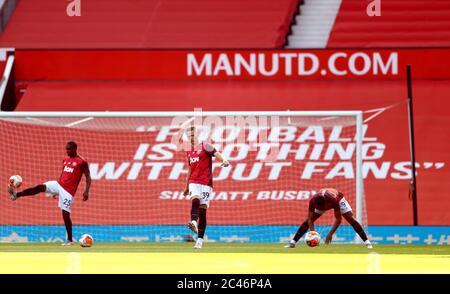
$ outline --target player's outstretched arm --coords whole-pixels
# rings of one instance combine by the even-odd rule
[[[227,167],[231,164],[229,162],[220,152],[216,151],[214,154],[215,157],[221,162],[223,167]]]
[[[326,238],[325,242],[326,244],[330,244],[332,240],[332,237],[335,232],[339,226],[341,222],[342,217],[341,216],[339,205],[336,205],[338,206],[334,208],[335,221],[332,228],[331,229]]]
[[[89,166],[87,162],[85,162],[83,170],[83,172],[86,178],[86,185],[85,190],[83,194],[83,201],[87,201],[89,198],[89,192],[91,184],[91,178],[90,173]]]

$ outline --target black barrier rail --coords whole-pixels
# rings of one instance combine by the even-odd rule
[[[416,170],[415,163],[416,165],[415,154],[414,135],[413,112],[413,103],[412,86],[412,82],[411,65],[407,65],[406,69],[407,71],[407,82],[408,104],[408,118],[409,128],[410,150],[410,154],[412,170],[412,178],[410,184],[410,191],[409,195],[412,200],[413,204],[413,225],[416,226],[418,225],[418,218],[417,197],[416,174]]]

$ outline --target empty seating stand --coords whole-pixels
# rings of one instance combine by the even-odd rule
[[[344,0],[342,3],[327,45],[328,48],[395,47],[443,47],[450,46],[450,0],[381,0],[381,16],[368,16],[366,12],[368,1],[356,0]]]
[[[143,0],[137,1],[115,0],[97,0],[81,1],[81,16],[67,16],[66,7],[70,2],[58,0],[21,0],[7,25],[4,33],[0,34],[0,46],[20,48],[281,48],[286,41],[286,37],[300,0],[190,0]]]

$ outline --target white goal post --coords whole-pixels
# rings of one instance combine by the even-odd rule
[[[350,200],[357,221],[367,226],[365,207],[362,164],[363,144],[363,124],[362,111],[223,111],[159,112],[0,112],[0,133],[6,142],[0,149],[0,159],[6,162],[0,174],[2,179],[20,173],[26,187],[57,177],[58,164],[64,156],[64,142],[74,139],[79,145],[80,153],[88,159],[94,176],[92,186],[92,206],[77,212],[74,222],[93,230],[99,230],[99,234],[113,231],[112,226],[120,226],[122,235],[102,241],[130,241],[183,241],[174,232],[184,225],[189,216],[189,201],[180,202],[182,197],[175,190],[184,186],[185,182],[182,144],[175,149],[177,129],[192,125],[201,125],[203,138],[228,154],[234,170],[227,172],[215,166],[214,171],[218,191],[210,212],[211,226],[205,233],[217,241],[232,242],[234,236],[238,242],[264,242],[268,235],[258,225],[283,226],[283,230],[274,229],[269,233],[281,232],[271,242],[289,239],[303,220],[307,206],[306,190],[315,190],[332,185],[339,189],[344,188],[344,193]],[[61,221],[56,216],[41,217],[55,207],[34,200],[20,199],[18,201],[5,203],[6,213],[0,216],[0,238],[24,226],[46,226],[35,228],[39,232],[50,231],[49,236],[57,235],[51,226],[60,225]],[[123,202],[113,193],[125,194],[129,190],[138,203]],[[242,227],[253,227],[248,232],[248,240],[236,235]],[[345,242],[357,240],[356,235],[350,228]],[[167,208],[168,221],[157,211],[155,207]],[[111,209],[115,211],[117,219],[108,216],[103,210]],[[286,213],[272,212],[272,207],[286,209]],[[230,237],[223,239],[217,236],[228,230]],[[77,203],[74,210],[81,209],[85,204]],[[183,132],[178,131],[178,143],[183,137]],[[28,241],[39,241],[38,237],[28,237]],[[159,234],[158,230],[167,230],[167,235]],[[82,182],[76,194],[82,194]],[[329,226],[331,222],[327,219],[322,225]],[[26,208],[26,212],[20,212],[19,207]],[[34,161],[35,151],[40,153]],[[142,174],[147,167],[148,173]]]

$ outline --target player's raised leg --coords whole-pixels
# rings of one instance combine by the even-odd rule
[[[199,213],[200,203],[200,199],[196,197],[192,199],[191,214],[191,220],[188,224],[189,229],[193,231],[193,232],[197,234],[198,232],[198,223]]]
[[[285,248],[294,248],[296,244],[307,231],[309,227],[308,220],[307,218],[300,226],[297,231],[293,239],[286,245],[285,244]],[[321,215],[321,214],[313,212],[312,220],[313,224]]]
[[[350,211],[343,214],[342,215],[346,220],[353,228],[355,231],[361,238],[364,242],[364,243],[369,249],[373,248],[373,247],[366,234],[364,230],[358,221],[354,219],[352,211]]]
[[[46,186],[43,184],[41,184],[30,188],[28,188],[20,192],[17,192],[16,189],[15,189],[10,186],[8,186],[8,192],[10,195],[10,199],[14,201],[15,200],[20,197],[28,196],[32,196],[42,192],[45,192],[46,190]]]

